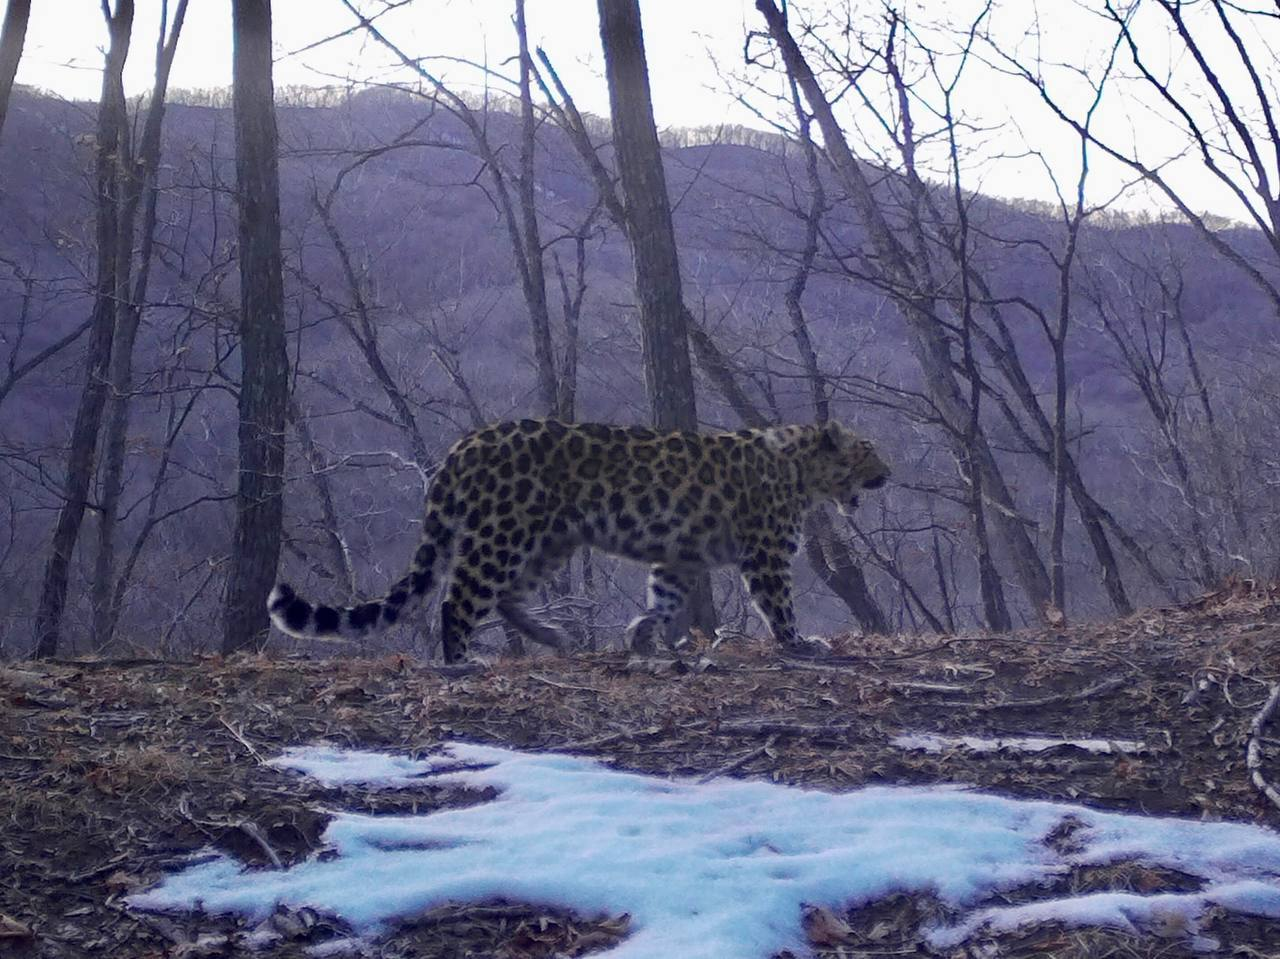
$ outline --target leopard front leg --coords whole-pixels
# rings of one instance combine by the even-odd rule
[[[740,564],[742,579],[750,594],[753,604],[769,629],[774,640],[789,651],[807,651],[808,647],[796,630],[791,588],[791,560],[796,549],[791,539],[779,539],[758,545],[754,550],[750,550]]]

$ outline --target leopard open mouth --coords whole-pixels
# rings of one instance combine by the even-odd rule
[[[856,495],[852,495],[844,499],[836,501],[837,511],[842,516],[851,517],[859,505],[859,497]]]

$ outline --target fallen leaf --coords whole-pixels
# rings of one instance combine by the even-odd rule
[[[0,941],[12,941],[33,940],[35,936],[33,930],[27,925],[4,914],[0,914]]]
[[[826,907],[812,907],[806,911],[804,918],[805,931],[810,942],[817,946],[833,946],[850,943],[854,938],[853,929],[848,923]]]

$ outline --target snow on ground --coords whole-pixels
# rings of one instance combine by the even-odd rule
[[[1134,754],[1149,751],[1145,743],[1133,740],[1088,738],[1078,739],[1033,736],[989,738],[975,736],[928,733],[904,733],[890,739],[890,744],[901,749],[938,753],[958,748],[973,752],[991,752],[1008,751],[1036,753],[1062,747],[1073,747],[1086,752],[1109,755],[1115,752]]]
[[[950,787],[873,787],[837,794],[755,781],[719,780],[705,784],[620,772],[584,758],[453,742],[441,754],[418,763],[377,754],[314,748],[291,749],[277,764],[327,782],[448,782],[500,791],[495,801],[418,816],[337,815],[324,834],[330,853],[284,870],[245,870],[228,857],[190,867],[130,900],[135,908],[266,915],[279,903],[333,913],[366,934],[444,903],[502,899],[566,908],[585,916],[631,914],[631,937],[605,953],[610,959],[764,959],[784,949],[807,955],[801,923],[803,904],[839,908],[873,901],[896,892],[930,892],[955,911],[954,923],[929,930],[931,944],[945,948],[978,932],[1046,921],[1181,933],[1204,949],[1215,944],[1199,934],[1198,919],[1209,905],[1280,919],[1280,833],[1256,826],[1113,814],[1065,804],[1011,799]],[[1011,906],[986,904],[996,890],[1055,879],[1074,866],[1123,860],[1176,869],[1203,879],[1200,891],[1144,896],[1126,892],[1070,896]],[[1070,843],[1045,842],[1066,828]]]
[[[327,786],[359,784],[403,787],[421,782],[422,778],[445,767],[458,766],[456,761],[443,756],[437,756],[419,760],[382,753],[349,750],[336,747],[312,746],[292,749],[269,761],[270,765],[299,772]]]

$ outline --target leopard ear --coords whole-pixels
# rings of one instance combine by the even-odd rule
[[[819,443],[819,450],[823,452],[838,452],[840,447],[840,438],[841,428],[839,424],[834,422],[829,422],[821,427],[821,437]]]

